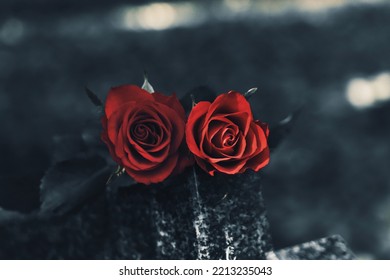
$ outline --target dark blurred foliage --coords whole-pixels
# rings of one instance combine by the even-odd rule
[[[14,1],[1,1],[0,26],[3,31],[0,43],[0,112],[1,126],[0,149],[0,207],[28,212],[39,207],[38,187],[42,176],[50,165],[56,136],[78,134],[98,122],[97,111],[83,92],[86,85],[103,99],[111,86],[127,83],[142,84],[143,70],[148,71],[150,81],[156,90],[166,93],[176,92],[180,96],[195,87],[205,85],[220,92],[231,90],[245,91],[255,86],[260,90],[250,99],[256,114],[262,121],[274,124],[304,105],[304,109],[295,124],[290,135],[272,155],[270,165],[262,171],[265,196],[274,242],[280,248],[332,234],[341,234],[361,258],[390,258],[390,148],[390,103],[385,102],[365,109],[358,109],[352,106],[345,97],[346,86],[350,78],[367,77],[390,70],[390,56],[388,50],[390,43],[390,6],[385,4],[348,6],[315,16],[291,13],[272,16],[261,15],[225,20],[211,20],[192,27],[181,27],[160,31],[128,31],[100,22],[100,18],[123,1],[94,1],[92,5],[78,1]]]

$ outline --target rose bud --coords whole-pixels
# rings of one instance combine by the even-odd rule
[[[191,160],[186,149],[184,138],[186,115],[184,109],[175,95],[169,97],[156,92],[150,94],[145,90],[133,85],[124,85],[110,89],[106,101],[102,120],[103,130],[101,137],[108,147],[110,153],[115,162],[120,166],[137,182],[147,184],[162,182],[170,175],[180,173],[186,167],[191,164]]]
[[[189,115],[186,127],[186,140],[189,150],[194,154],[196,162],[200,167],[211,175],[218,171],[222,173],[229,174],[243,173],[246,169],[251,169],[255,171],[259,170],[268,164],[270,155],[267,139],[269,134],[269,130],[266,124],[254,120],[250,105],[244,96],[237,92],[231,91],[227,93],[219,95],[212,103],[203,101],[196,104]]]

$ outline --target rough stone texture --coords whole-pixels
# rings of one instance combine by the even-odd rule
[[[259,174],[251,173],[234,176],[218,175],[211,177],[198,170],[191,169],[186,173],[160,186],[148,187],[137,184],[125,187],[111,187],[104,193],[87,202],[83,207],[62,218],[41,216],[37,214],[26,216],[9,212],[6,217],[4,210],[2,216],[8,218],[0,220],[0,259],[253,259],[314,260],[354,259],[354,255],[347,247],[343,239],[337,235],[272,252],[272,246],[267,218],[261,191]]]
[[[191,180],[198,177],[195,181],[199,184],[190,188],[196,193],[192,196],[198,206],[199,210],[194,204],[194,208],[197,212],[198,219],[203,220],[208,224],[208,228],[202,229],[198,238],[198,246],[201,241],[208,245],[207,253],[198,256],[199,259],[206,258],[208,253],[210,259],[264,259],[267,251],[272,248],[269,232],[269,225],[266,216],[266,212],[262,196],[260,182],[260,175],[257,173],[249,172],[245,174],[232,176],[216,175],[213,178],[198,171],[198,176],[193,172]],[[202,235],[207,236],[207,240],[202,240]]]
[[[109,192],[110,217],[112,234],[110,234],[114,244],[113,248],[119,249],[112,255],[120,258],[196,259],[265,259],[265,253],[272,248],[265,208],[261,192],[259,175],[251,173],[235,176],[226,176],[222,175],[211,177],[203,172],[190,169],[187,173],[155,189],[151,189],[136,185],[130,188],[119,188],[118,196]]]
[[[270,235],[261,191],[259,174],[249,173],[236,176],[226,176],[220,175],[213,177],[190,168],[187,173],[168,181],[164,185],[147,187],[136,184],[125,187],[111,187],[104,193],[87,202],[82,208],[62,217],[49,217],[36,214],[19,217],[15,220],[5,218],[0,224],[0,259],[265,259],[265,252],[272,250]]]
[[[332,236],[294,246],[276,251],[272,251],[267,253],[267,259],[272,260],[348,260],[355,259],[354,255],[348,248],[343,238],[338,235]]]
[[[148,187],[136,184],[132,186],[121,187],[107,191],[110,211],[110,244],[112,253],[110,258],[129,259],[193,259],[196,257],[193,247],[195,231],[192,225],[192,214],[190,200],[190,192],[179,178],[178,182],[170,185]]]
[[[0,259],[253,259],[314,260],[354,259],[353,253],[348,249],[343,239],[337,235],[272,252],[272,245],[260,183],[260,177],[258,173],[249,172],[245,174],[233,176],[218,175],[211,177],[199,170],[190,169],[184,174],[168,181],[163,185],[147,187],[140,185],[109,187],[106,192],[90,200],[82,207],[63,217],[51,217],[35,214],[28,216],[1,210],[0,231]]]

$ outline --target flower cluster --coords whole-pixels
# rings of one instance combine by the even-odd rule
[[[202,101],[194,105],[188,117],[176,95],[166,96],[157,92],[150,93],[144,89],[134,85],[125,85],[112,88],[107,97],[102,120],[103,130],[101,137],[106,144],[113,159],[129,175],[135,180],[140,183],[148,184],[161,182],[170,176],[181,173],[185,168],[195,163],[212,176],[217,172],[228,174],[242,173],[248,169],[258,171],[269,163],[269,148],[267,142],[269,132],[267,124],[254,120],[249,103],[243,95],[234,91],[221,94],[212,102]]]

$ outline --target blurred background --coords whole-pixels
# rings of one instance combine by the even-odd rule
[[[332,234],[341,234],[360,259],[390,259],[390,8],[390,1],[370,0],[261,0],[169,1],[163,2],[114,0],[108,1],[0,0],[0,207],[28,213],[39,207],[38,183],[51,162],[52,147],[58,135],[80,133],[96,119],[96,110],[84,94],[86,85],[103,99],[111,86],[129,83],[142,85],[143,71],[147,70],[153,87],[164,93],[176,92],[180,96],[198,85],[207,85],[221,93],[232,89],[242,91],[256,86],[260,89],[251,100],[255,112],[262,121],[274,124],[299,108],[305,106],[290,135],[272,155],[270,165],[262,170],[265,196],[275,247],[281,248]]]

